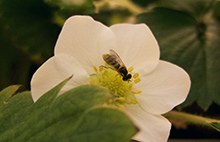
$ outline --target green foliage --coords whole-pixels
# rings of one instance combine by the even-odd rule
[[[209,124],[213,125],[211,126],[213,127],[218,131],[220,132],[220,122],[213,122]]]
[[[215,18],[219,19],[220,21],[220,1],[217,1],[214,6],[214,10],[213,11]]]
[[[205,110],[207,110],[213,101],[220,106],[220,88],[219,86],[220,82],[220,78],[219,74],[220,70],[220,47],[219,49],[220,41],[220,21],[215,17],[219,14],[213,14],[213,7],[215,7],[211,1],[204,1],[202,0],[192,1],[186,0],[188,1],[175,1],[173,5],[169,5],[169,2],[167,2],[167,8],[155,8],[149,12],[141,14],[137,17],[139,23],[143,22],[147,24],[153,32],[160,46],[161,52],[161,59],[169,61],[178,65],[184,68],[189,74],[191,78],[192,84],[191,90],[189,95],[187,99],[183,104],[183,106],[187,106],[191,104],[196,100],[197,104]]]
[[[0,52],[1,63],[0,68],[1,70],[0,79],[1,77],[0,88],[2,88],[13,83],[22,84],[24,89],[28,89],[30,77],[30,69],[33,64],[41,64],[48,58],[53,55],[53,49],[58,35],[61,28],[52,22],[52,17],[51,8],[44,3],[40,0],[31,0],[33,1],[25,0],[1,0],[0,5],[0,39],[1,47],[0,45],[1,54]]]
[[[73,1],[67,0],[43,0],[47,3],[53,6],[56,6],[60,8],[61,9],[67,10],[82,11],[80,12],[86,14],[90,13],[93,13],[95,9],[94,5],[93,4],[93,0],[71,0]]]
[[[126,142],[130,140],[133,135],[137,132],[137,129],[126,115],[120,111],[112,108],[102,107],[103,103],[109,100],[112,96],[107,90],[91,85],[82,86],[72,89],[57,97],[56,96],[60,90],[70,78],[68,78],[46,93],[39,99],[35,103],[32,101],[30,92],[23,92],[12,96],[19,86],[11,86],[0,92],[0,126],[0,142],[7,142],[11,141],[22,142],[49,142],[60,141],[64,142],[71,141],[84,142],[105,140],[107,142]]]
[[[95,11],[95,6],[93,4],[93,0],[45,0],[43,1],[54,9],[53,11],[54,17],[54,22],[62,26],[66,19],[67,19],[73,15],[78,14],[82,15],[87,14],[93,14]]]
[[[173,0],[161,0],[161,7],[165,7],[178,10],[183,11],[187,13],[191,13],[189,14],[192,15],[192,16],[197,18],[197,19],[201,18],[209,11],[211,7],[209,6],[212,6],[213,0],[177,0],[179,1]]]
[[[159,0],[132,0],[133,2],[139,5],[144,7],[145,6],[146,6],[151,3],[158,1]]]
[[[49,7],[44,3],[40,0],[31,0],[33,1],[25,0],[12,0],[10,1],[6,0],[2,0],[0,6],[0,12],[2,13],[2,17],[1,21],[5,24],[6,31],[10,34],[11,34],[11,40],[17,44],[20,49],[23,50],[29,54],[33,55],[40,54],[42,57],[42,59],[48,58],[48,57],[52,56],[54,46],[58,35],[60,30],[60,27],[52,23],[52,17],[51,8]]]
[[[83,14],[94,13],[95,9],[94,5],[92,0],[84,0],[84,4],[73,5],[67,2],[66,4],[60,0],[18,0],[1,0],[0,5],[0,44],[1,42],[0,51],[0,58],[4,60],[4,63],[1,59],[1,63],[0,67],[1,71],[0,77],[1,79],[0,84],[0,88],[3,88],[13,83],[22,84],[24,89],[29,89],[29,84],[30,78],[32,75],[35,68],[40,65],[47,59],[53,55],[53,51],[55,44],[63,23],[67,18],[75,14]],[[34,70],[30,68],[35,67]]]

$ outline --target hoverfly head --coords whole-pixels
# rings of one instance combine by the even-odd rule
[[[130,78],[131,80],[132,75],[130,74],[125,75],[127,76],[123,76],[122,80],[123,78],[123,81],[129,81]]]

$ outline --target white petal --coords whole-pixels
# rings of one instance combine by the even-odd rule
[[[57,41],[55,48],[55,55],[60,54],[67,54],[72,56],[79,61],[88,73],[90,74],[94,73],[93,66],[94,65],[97,67],[101,65],[104,65],[104,62],[102,58],[102,54],[108,52],[110,48],[112,48],[116,46],[116,41],[115,36],[111,30],[111,29],[107,27],[101,23],[93,20],[91,17],[87,16],[73,16],[68,19],[65,23]]]
[[[130,24],[118,24],[110,27],[115,34],[117,39],[117,49],[114,49],[119,55],[121,57],[125,64],[128,68],[132,66],[135,70],[133,71],[138,72],[140,73],[138,74],[148,73],[152,71],[156,66],[158,64],[160,51],[159,53],[159,47],[157,42],[155,38],[149,28],[144,24],[138,24],[134,25]]]
[[[167,112],[177,105],[183,102],[186,98],[190,89],[191,82],[188,74],[181,68],[171,63],[164,61],[160,61],[157,67],[151,73],[144,76],[140,76],[141,81],[133,87],[136,89],[142,91],[142,93],[136,95],[136,98],[140,106],[145,110],[153,114],[162,114]]]
[[[134,123],[140,130],[133,138],[134,139],[143,142],[166,142],[169,136],[170,128],[171,130],[171,125],[169,121],[167,119],[160,115],[152,115],[147,113],[143,110],[137,105],[127,105],[125,110],[126,112]]]
[[[31,83],[31,92],[33,100],[36,101],[41,96],[48,91],[57,85],[65,79],[73,75],[73,79],[72,77],[67,84],[62,88],[59,94],[61,94],[66,91],[77,86],[87,84],[89,83],[89,76],[87,73],[80,64],[79,62],[72,57],[68,55],[62,54],[49,58],[37,71],[36,71],[32,78]]]

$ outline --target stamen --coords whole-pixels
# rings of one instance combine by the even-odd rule
[[[109,66],[105,61],[105,67],[108,67]]]
[[[117,99],[117,100],[122,101],[126,100],[125,99],[124,97],[120,97],[118,98]]]
[[[143,92],[139,90],[138,90],[132,90],[132,93],[137,94],[139,94]]]
[[[114,101],[111,99],[110,98],[108,102],[111,103]]]
[[[120,104],[119,105],[120,110],[121,109],[125,109],[125,106]]]
[[[94,84],[95,83],[92,79],[90,82],[90,84]]]
[[[135,80],[138,76],[139,78],[139,73],[135,73],[133,76],[133,77]]]
[[[93,65],[93,68],[96,73],[97,71],[97,70],[96,66]]]
[[[134,68],[133,67],[129,67],[131,68],[128,68],[128,72],[132,72]]]
[[[135,84],[141,81],[140,78],[138,78],[134,80],[134,82]]]
[[[99,69],[100,72],[102,72],[104,67],[102,66],[100,66]]]
[[[129,103],[133,104],[137,104],[137,100],[133,100]]]
[[[108,71],[106,69],[103,74],[103,75],[107,76],[108,75]]]
[[[104,104],[101,106],[106,107],[109,105],[107,103],[102,103]]]
[[[114,94],[113,98],[109,99],[106,103],[103,104],[103,106],[115,105],[119,108],[121,109],[125,109],[125,104],[137,104],[137,101],[135,97],[135,94],[139,94],[143,92],[142,91],[136,90],[132,90],[134,84],[140,82],[139,73],[136,73],[132,75],[132,79],[130,82],[122,80],[122,75],[120,74],[113,68],[106,63],[105,62],[105,66],[103,65],[102,65],[97,68],[95,67],[97,66],[93,66],[93,68],[96,73],[90,75],[91,79],[89,83],[92,84],[99,85],[108,88],[111,93]],[[128,72],[131,72],[134,68],[132,67],[131,66],[128,70]]]

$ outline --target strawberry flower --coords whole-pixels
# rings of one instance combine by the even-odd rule
[[[47,60],[34,74],[31,81],[31,91],[33,100],[36,101],[41,96],[49,90],[65,79],[74,74],[74,76],[61,90],[58,95],[78,86],[88,84],[93,84],[107,88],[116,96],[105,105],[113,105],[125,112],[140,130],[133,138],[139,141],[148,142],[164,142],[168,139],[171,126],[170,122],[161,115],[171,110],[171,109],[185,100],[189,91],[191,82],[187,73],[181,68],[171,63],[164,61],[158,59],[160,54],[158,44],[150,29],[144,24],[117,24],[110,27],[107,27],[101,23],[94,20],[88,16],[72,16],[65,23],[55,46],[54,56]],[[110,50],[115,51],[123,63],[119,63],[120,67],[127,67],[128,74],[132,75],[130,79],[125,82],[122,78],[122,74],[118,71],[116,67],[106,63],[103,58],[103,55],[111,55]]]

